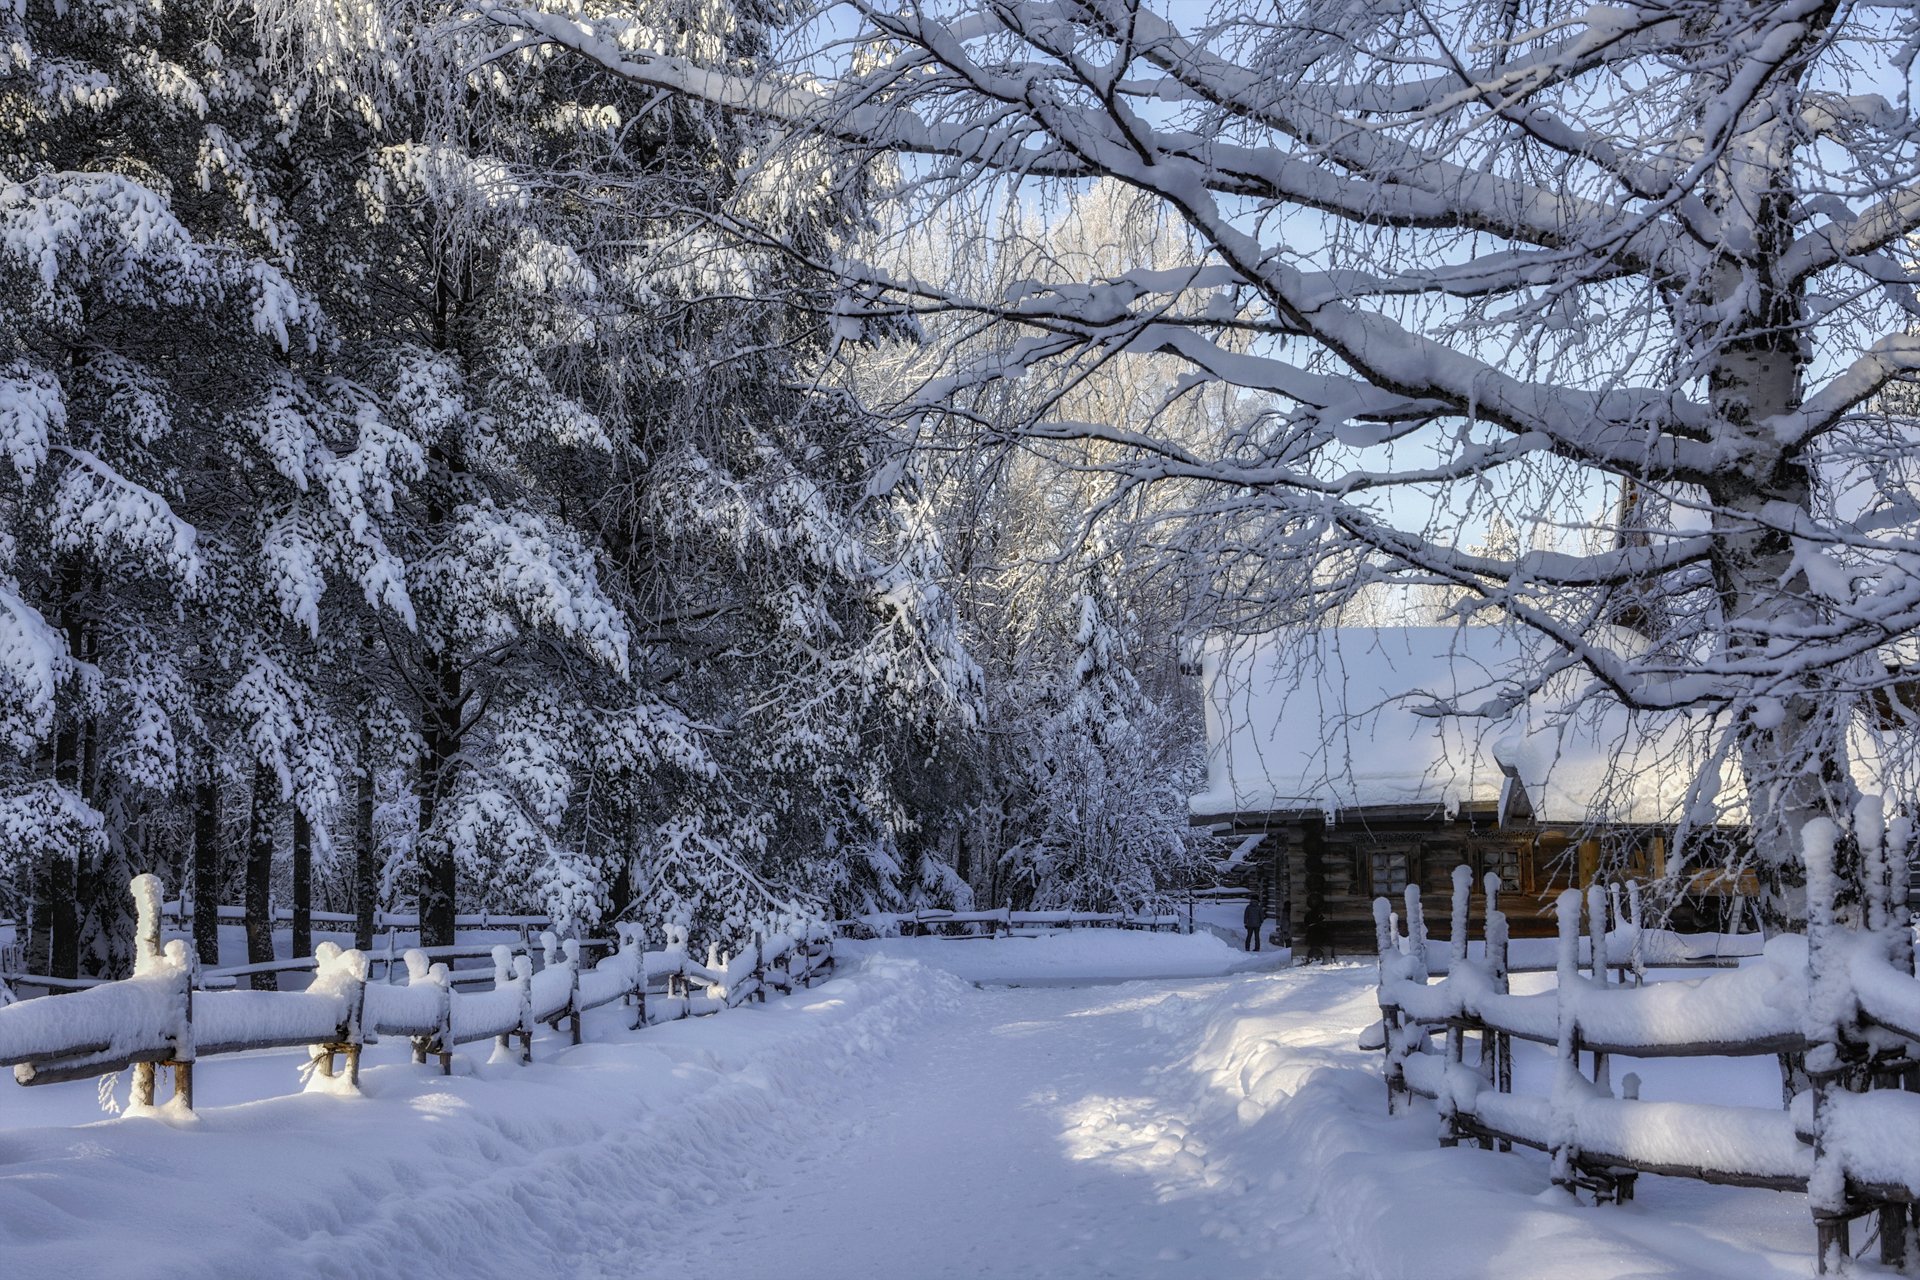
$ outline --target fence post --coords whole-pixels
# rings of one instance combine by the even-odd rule
[[[569,968],[569,985],[568,1008],[571,1044],[578,1045],[582,1043],[582,1015],[579,996],[580,990],[581,948],[578,940],[569,938],[562,945],[562,951]]]
[[[513,972],[520,996],[520,1015],[518,1033],[521,1045],[520,1061],[524,1064],[531,1062],[531,1044],[534,1028],[531,995],[532,959],[530,955],[523,954],[513,958]]]
[[[646,1026],[646,1000],[648,981],[645,946],[640,926],[632,924],[616,925],[620,958],[627,967],[628,978],[631,985],[626,998],[632,1002],[634,1013],[629,1030],[639,1030]]]
[[[158,878],[149,874],[133,878],[129,888],[136,904],[135,974],[158,974],[166,961],[160,944],[162,890]],[[134,1063],[130,1096],[131,1105],[151,1107],[154,1103],[157,1064],[152,1062]]]
[[[1405,1083],[1399,1010],[1385,1000],[1385,986],[1389,978],[1389,967],[1402,963],[1404,958],[1399,951],[1397,933],[1390,904],[1386,897],[1376,897],[1374,905],[1378,954],[1378,987],[1383,1035],[1383,1076],[1386,1084],[1390,1115],[1397,1115],[1405,1109],[1407,1094]]]
[[[1578,1073],[1579,1035],[1575,1005],[1578,982],[1578,943],[1581,921],[1582,896],[1579,890],[1570,888],[1559,894],[1556,904],[1558,920],[1558,943],[1556,961],[1558,1028],[1555,1072],[1551,1108],[1553,1118],[1551,1183],[1573,1193],[1576,1186],[1574,1165],[1578,1154],[1575,1130],[1578,1102],[1581,1089]]]
[[[1428,937],[1421,902],[1421,892],[1418,883],[1409,883],[1403,891],[1406,911],[1406,934],[1409,945],[1409,952],[1416,960],[1416,972],[1419,983],[1425,984],[1431,975],[1428,956]]]
[[[1834,848],[1842,833],[1838,825],[1825,817],[1808,820],[1801,832],[1807,883],[1809,989],[1806,1068],[1812,1086],[1814,1157],[1807,1198],[1815,1221],[1818,1274],[1842,1271],[1850,1264],[1850,1198],[1846,1170],[1829,1137],[1834,1113],[1844,1095],[1857,1087],[1862,1070],[1859,1040],[1848,1032],[1858,1010],[1850,993],[1845,951],[1835,946],[1836,919]],[[1842,1016],[1841,1008],[1854,1010]]]
[[[1590,975],[1595,987],[1605,987],[1608,983],[1610,952],[1608,941],[1608,896],[1600,884],[1596,883],[1588,887],[1586,898],[1587,915],[1590,938]],[[1593,1081],[1600,1088],[1611,1094],[1608,1055],[1596,1051],[1592,1054],[1593,1066]]]

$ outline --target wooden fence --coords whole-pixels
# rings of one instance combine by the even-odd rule
[[[356,1083],[362,1047],[383,1035],[407,1039],[416,1064],[435,1056],[446,1073],[456,1046],[492,1039],[497,1053],[529,1061],[536,1026],[568,1024],[573,1043],[580,1043],[582,1013],[614,1002],[630,1006],[632,1028],[672,1018],[714,1013],[814,982],[834,969],[831,933],[819,923],[779,920],[739,957],[710,953],[703,964],[688,956],[686,931],[670,929],[663,950],[646,952],[637,928],[622,926],[618,943],[593,966],[583,963],[584,943],[542,934],[536,944],[412,949],[404,953],[405,983],[389,963],[386,981],[371,980],[368,956],[323,942],[314,955],[198,974],[183,940],[161,941],[162,902],[158,879],[141,875],[131,883],[138,914],[135,973],[128,979],[96,983],[72,992],[0,1004],[0,1066],[12,1066],[20,1084],[52,1083],[134,1069],[132,1102],[152,1106],[158,1066],[171,1068],[177,1104],[192,1108],[194,1064],[209,1057],[252,1050],[308,1046],[314,1069],[329,1077],[341,1068]],[[237,990],[236,980],[259,973],[312,970],[313,978],[304,991]],[[491,970],[453,972],[448,962],[478,953],[492,957]]]
[[[1822,1273],[1850,1257],[1850,1222],[1866,1214],[1876,1215],[1881,1259],[1903,1267],[1920,1197],[1920,1080],[1913,1047],[1920,1042],[1920,995],[1902,894],[1864,905],[1860,928],[1838,928],[1831,903],[1814,903],[1809,937],[1775,939],[1763,959],[1695,981],[1644,983],[1644,969],[1703,963],[1659,956],[1659,943],[1672,941],[1618,916],[1618,897],[1596,888],[1561,894],[1554,989],[1537,995],[1510,992],[1506,926],[1492,875],[1483,885],[1484,948],[1472,958],[1467,934],[1471,871],[1455,870],[1450,954],[1438,983],[1415,887],[1407,889],[1405,934],[1385,898],[1376,901],[1385,1074],[1390,1112],[1404,1112],[1415,1095],[1431,1100],[1440,1112],[1443,1146],[1468,1140],[1507,1151],[1517,1144],[1549,1153],[1553,1185],[1589,1190],[1600,1202],[1630,1200],[1641,1172],[1809,1194]],[[1640,1100],[1636,1074],[1612,1083],[1613,1058],[1787,1055],[1804,1062],[1811,1087],[1779,1109]],[[1511,1082],[1514,1041],[1552,1046],[1556,1070],[1550,1097],[1515,1096]]]
[[[1178,932],[1186,925],[1181,915],[1147,915],[1067,911],[1014,911],[1003,907],[997,910],[968,912],[931,909],[905,913],[878,913],[835,922],[835,930],[846,935],[864,933],[870,936],[925,936],[955,938],[992,938],[1012,936],[1029,931],[1044,931],[1098,928]]]

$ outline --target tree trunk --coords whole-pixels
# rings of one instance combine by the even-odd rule
[[[49,930],[48,960],[49,972],[56,977],[72,978],[78,976],[79,948],[79,860],[83,855],[76,851],[72,856],[55,852],[40,883],[44,886],[41,915]],[[81,726],[79,720],[69,719],[59,727],[54,743],[54,777],[57,784],[78,796],[81,776]],[[78,645],[70,627],[69,645]]]
[[[52,976],[69,978],[78,977],[79,932],[74,859],[58,853],[49,861],[42,881],[44,896],[44,914],[49,932],[48,965]]]
[[[312,920],[312,836],[311,825],[306,814],[295,804],[292,820],[292,923],[291,952],[294,957],[307,957],[313,955]]]
[[[193,797],[193,942],[200,964],[210,968],[219,965],[218,938],[218,907],[225,892],[225,879],[220,838],[220,790],[209,765],[195,786]]]
[[[435,825],[439,803],[448,792],[454,758],[459,752],[462,705],[460,669],[448,654],[430,654],[427,661],[437,699],[423,710],[423,735],[426,747],[419,780],[418,881],[421,945],[430,947],[451,945],[455,942],[456,872],[451,844],[437,836]]]
[[[354,863],[355,936],[357,947],[365,952],[373,946],[378,889],[378,871],[374,843],[374,774],[371,725],[363,720],[361,733],[359,769],[356,780],[355,854]]]
[[[245,920],[248,964],[275,960],[271,895],[271,878],[274,848],[274,828],[279,801],[277,776],[267,766],[256,764],[252,786],[244,893]],[[256,990],[277,990],[276,974],[253,974],[251,986]]]
[[[1803,450],[1783,447],[1768,421],[1801,406],[1809,357],[1799,338],[1808,314],[1803,284],[1784,277],[1780,265],[1794,235],[1791,165],[1803,140],[1792,123],[1806,56],[1805,48],[1784,64],[1769,95],[1751,106],[1709,197],[1726,229],[1718,267],[1705,278],[1692,310],[1695,341],[1712,353],[1706,369],[1710,403],[1728,442],[1740,445],[1707,492],[1715,507],[1712,570],[1721,605],[1725,660],[1762,659],[1783,637],[1819,625],[1826,610],[1795,560],[1795,547],[1783,528],[1815,522],[1813,465]],[[1808,924],[1802,837],[1809,821],[1824,815],[1848,833],[1859,794],[1849,775],[1847,736],[1854,702],[1829,685],[1840,672],[1808,671],[1792,687],[1740,709],[1736,743],[1747,792],[1749,824],[1767,929],[1802,932]],[[1858,860],[1840,851],[1835,870],[1857,890]]]

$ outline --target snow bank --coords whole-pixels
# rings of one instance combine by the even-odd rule
[[[975,983],[1060,983],[1210,976],[1287,964],[1288,951],[1242,952],[1208,931],[1189,935],[1126,930],[1098,929],[992,939],[886,938],[871,940],[842,940],[834,944],[841,955],[908,958]]]
[[[454,1077],[405,1064],[405,1045],[375,1045],[363,1065],[361,1099],[309,1093],[199,1110],[200,1123],[182,1130],[144,1118],[103,1121],[84,1128],[0,1128],[0,1274],[143,1278],[157,1274],[388,1277],[429,1269],[447,1275],[574,1274],[584,1251],[604,1251],[644,1270],[647,1242],[681,1230],[687,1204],[718,1204],[755,1176],[769,1148],[811,1133],[827,1107],[874,1078],[899,1038],[951,1006],[967,990],[948,975],[900,960],[878,958],[805,994],[709,1019],[628,1032],[617,1007],[589,1013],[589,1043],[575,1048],[552,1036],[537,1047],[537,1069],[483,1066],[464,1057]],[[290,1072],[287,1054],[217,1063],[220,1097],[281,1094]],[[40,1100],[93,1093],[87,1084],[11,1095],[0,1104],[0,1125],[18,1126]]]
[[[1643,1178],[1635,1205],[1601,1211],[1548,1192],[1548,1158],[1529,1150],[1506,1154],[1436,1145],[1438,1118],[1430,1104],[1418,1102],[1413,1116],[1388,1117],[1378,1052],[1361,1052],[1353,1040],[1375,1017],[1375,967],[1355,965],[1243,977],[1205,999],[1164,999],[1152,1013],[1163,1030],[1196,1046],[1179,1070],[1162,1074],[1163,1107],[1216,1138],[1209,1153],[1216,1178],[1238,1176],[1267,1197],[1270,1236],[1251,1243],[1257,1256],[1292,1257],[1307,1223],[1339,1260],[1341,1272],[1362,1277],[1462,1280],[1550,1274],[1560,1280],[1802,1279],[1811,1271],[1812,1230],[1801,1199],[1770,1191]],[[1546,1139],[1553,1120],[1546,1097],[1483,1093],[1477,1098],[1489,1121],[1506,1132]],[[1592,1130],[1652,1154],[1663,1140],[1649,1110],[1620,1116],[1605,1103],[1591,1114]],[[1783,1115],[1765,1135],[1739,1125],[1724,1132],[1725,1145],[1790,1160],[1791,1126]],[[1754,1058],[1729,1064],[1758,1093],[1774,1087],[1772,1059]],[[1478,1090],[1478,1078],[1445,1080],[1438,1057],[1408,1062],[1409,1074],[1432,1070],[1425,1086]],[[1522,1046],[1517,1071],[1528,1076],[1551,1071],[1551,1049]],[[1694,1064],[1660,1062],[1641,1068],[1654,1082]]]

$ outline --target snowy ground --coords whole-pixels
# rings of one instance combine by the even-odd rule
[[[211,1061],[200,1072],[201,1117],[183,1126],[147,1116],[100,1121],[90,1084],[0,1091],[0,1275],[378,1275],[652,1277],[966,1276],[1304,1278],[1347,1276],[1761,1277],[1809,1274],[1811,1233],[1802,1198],[1643,1178],[1638,1202],[1623,1208],[1576,1207],[1547,1192],[1543,1159],[1435,1147],[1430,1116],[1387,1119],[1375,1056],[1353,1046],[1374,1014],[1369,964],[1079,986],[1052,985],[1105,956],[1108,978],[1247,962],[1215,939],[1110,933],[996,942],[896,941],[868,945],[848,976],[787,1001],[629,1034],[613,1009],[590,1016],[586,1046],[539,1042],[531,1068],[466,1059],[452,1080],[406,1064],[397,1045],[372,1050],[363,1098],[282,1094],[294,1087],[292,1055]],[[1692,1067],[1679,1075],[1647,1071],[1649,1098],[1718,1087]],[[1767,1067],[1742,1064],[1739,1090],[1765,1097]]]

